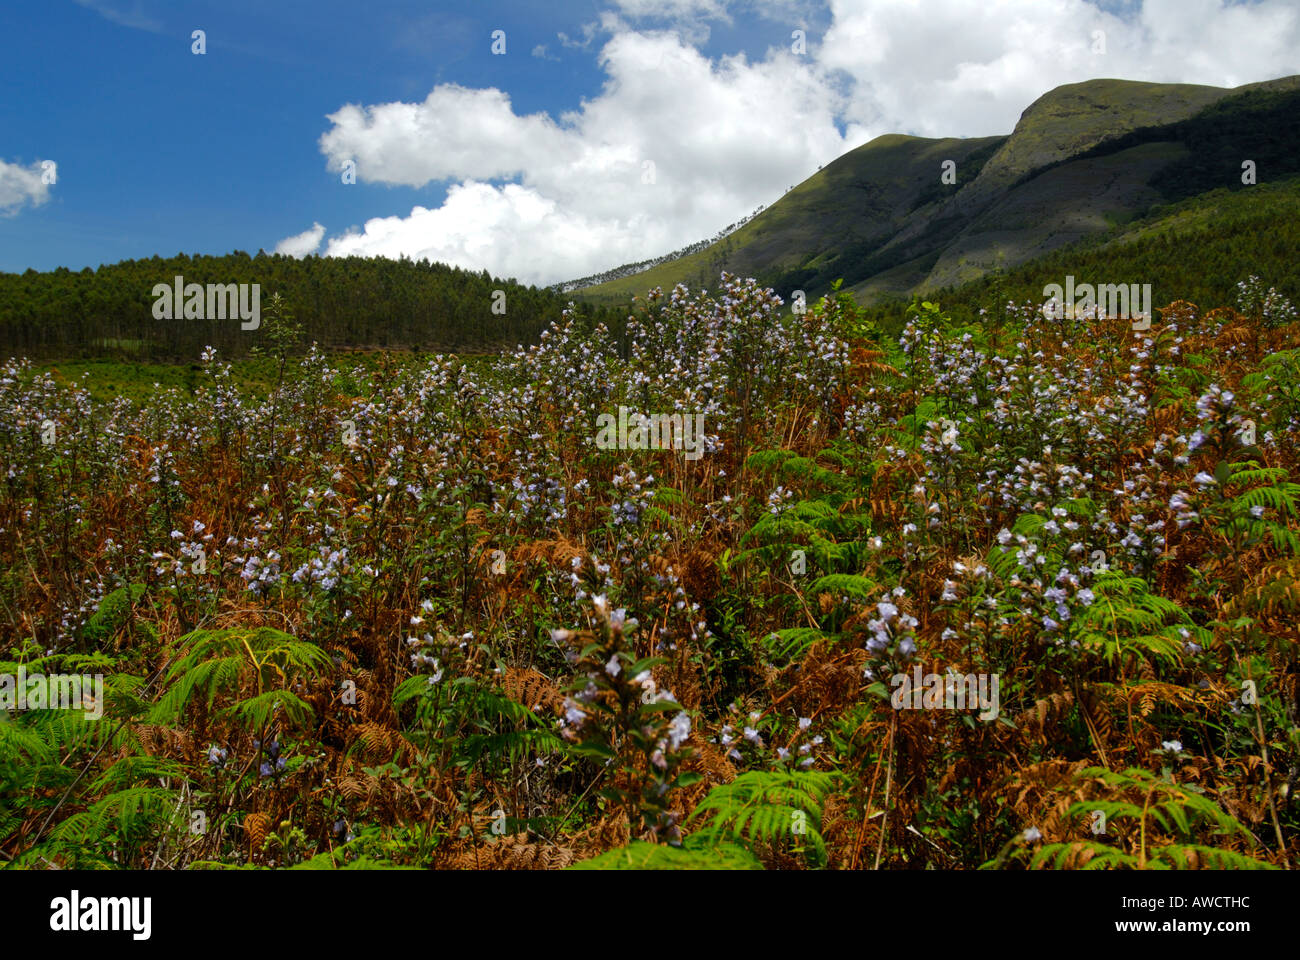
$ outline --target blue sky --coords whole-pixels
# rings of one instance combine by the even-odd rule
[[[706,238],[847,150],[885,132],[970,137],[1009,131],[1028,102],[1060,83],[1105,76],[1230,86],[1300,72],[1300,8],[1290,0],[1237,4],[1208,0],[1087,3],[1082,0],[831,0],[585,0],[573,3],[244,0],[46,0],[0,7],[0,270],[79,268],[158,254],[272,251],[427,256],[539,283],[569,279]],[[506,54],[492,54],[492,31],[505,30]],[[54,184],[39,182],[45,160],[58,164]],[[206,53],[191,52],[196,28],[205,31]],[[356,184],[341,182],[346,161],[355,162]],[[1097,53],[1094,31],[1105,32],[1105,53]]]
[[[155,254],[271,250],[279,240],[324,216],[345,226],[375,216],[407,213],[415,203],[440,204],[445,191],[440,183],[419,189],[365,185],[346,190],[326,168],[316,142],[328,125],[324,117],[344,103],[423,98],[434,84],[451,81],[510,90],[517,108],[525,112],[572,105],[601,86],[594,58],[571,56],[558,63],[512,52],[509,47],[555,42],[555,15],[538,16],[538,3],[466,3],[458,9],[426,3],[280,2],[261,0],[81,5],[65,0],[0,7],[0,60],[6,94],[0,105],[0,160],[55,159],[58,179],[49,204],[0,221],[0,269],[78,267]],[[489,55],[489,34],[499,24],[509,24],[506,56]],[[192,54],[192,29],[205,29],[207,53]],[[579,33],[583,4],[567,27]]]

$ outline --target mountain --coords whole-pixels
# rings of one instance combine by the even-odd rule
[[[574,296],[594,302],[621,302],[656,286],[714,286],[721,270],[759,279],[785,297],[800,288],[811,298],[826,292],[837,278],[863,303],[957,287],[998,271],[1006,271],[1074,246],[1120,237],[1124,226],[1200,194],[1223,188],[1245,197],[1250,188],[1242,182],[1243,160],[1254,160],[1259,184],[1281,181],[1300,173],[1300,75],[1233,88],[1102,79],[1057,87],[1031,104],[1008,136],[963,139],[884,135],[840,157],[728,236],[702,250],[633,275],[576,290]],[[944,161],[955,163],[955,183],[943,183]]]

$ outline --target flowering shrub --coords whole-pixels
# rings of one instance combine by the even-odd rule
[[[265,391],[241,383],[240,368],[205,349],[192,391],[160,389],[144,404],[108,401],[18,359],[0,367],[1,674],[57,663],[106,675],[102,721],[40,710],[0,714],[0,852],[16,864],[69,866],[303,865],[557,867],[575,863],[803,868],[1081,866],[1086,856],[1114,866],[1283,863],[1297,859],[1300,815],[1290,797],[1300,768],[1293,669],[1300,607],[1296,437],[1300,435],[1300,343],[1289,305],[1251,279],[1236,310],[1172,303],[1149,329],[1019,304],[959,328],[933,303],[914,304],[887,339],[841,291],[797,314],[757,284],[723,274],[717,291],[652,291],[616,329],[569,310],[532,345],[494,357],[375,358],[351,367],[314,347],[295,357],[289,314]],[[704,417],[703,453],[598,446],[597,419],[620,409]],[[895,677],[996,678],[998,710],[890,702]],[[1083,787],[1116,821],[1105,835],[1066,812]],[[1161,816],[1130,829],[1132,793],[1141,786],[1161,793]]]

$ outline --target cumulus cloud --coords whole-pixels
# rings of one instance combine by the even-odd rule
[[[1232,86],[1300,71],[1300,12],[1291,0],[1263,0],[1246,6],[1211,0],[1152,0],[1113,13],[1085,0],[1008,0],[986,5],[960,0],[828,0],[829,27],[820,36],[810,30],[804,56],[781,44],[747,54],[704,56],[699,25],[751,13],[800,25],[806,0],[611,0],[613,6],[583,28],[582,43],[558,34],[562,46],[582,49],[600,37],[598,63],[606,78],[601,92],[568,112],[517,114],[507,91],[437,85],[423,101],[344,105],[334,112],[319,144],[331,171],[353,159],[359,181],[419,188],[435,182],[451,185],[439,208],[415,207],[408,216],[378,218],[326,242],[326,253],[426,257],[542,284],[568,279],[665,252],[714,234],[719,228],[774,200],[823,164],[879,134],[901,132],[929,136],[975,136],[1010,132],[1026,105],[1057,85],[1101,77]]]
[[[325,227],[318,222],[314,222],[312,227],[301,233],[281,240],[274,249],[275,253],[301,258],[318,251],[325,234]]]
[[[552,156],[557,153],[564,133],[551,118],[542,113],[521,117],[514,114],[508,96],[497,88],[475,90],[451,84],[437,86],[422,103],[396,102],[370,107],[348,104],[327,117],[335,126],[320,138],[321,151],[327,156],[329,169],[340,172],[349,160],[355,161],[360,180],[419,187],[433,180],[475,176],[486,178],[511,177],[523,171],[537,151]]]
[[[402,254],[476,268],[487,268],[494,276],[515,277],[530,283],[561,275],[568,264],[576,262],[601,262],[621,248],[631,250],[630,240],[602,250],[611,238],[601,225],[574,211],[561,209],[556,202],[531,189],[512,184],[499,187],[472,181],[452,186],[443,205],[435,210],[416,206],[409,216],[376,218],[366,222],[363,230],[331,239],[327,252],[332,255],[383,256],[396,258]]]
[[[831,0],[832,23],[815,51],[819,65],[849,78],[851,90],[844,119],[873,134],[894,130],[928,136],[978,136],[1009,132],[1027,104],[1058,85],[1100,77],[1231,86],[1293,73],[1300,69],[1300,11],[1291,0],[1266,0],[1247,6],[1211,0],[1148,0],[1131,15],[1116,15],[1084,0],[1005,0],[996,4],[976,4],[963,0],[928,0],[923,6],[907,0]]]
[[[47,169],[40,160],[26,166],[0,160],[0,216],[14,216],[27,205],[34,207],[44,204],[49,198],[49,184],[46,180],[53,180],[57,173],[57,168],[51,160]]]
[[[327,253],[378,253],[438,259],[540,283],[554,282],[656,254],[702,238],[767,202],[851,146],[838,131],[824,85],[808,61],[778,52],[757,63],[739,55],[711,61],[673,33],[624,31],[611,36],[599,55],[608,79],[600,95],[557,119],[545,114],[518,115],[505,91],[440,84],[422,102],[345,106],[328,117],[334,126],[319,141],[332,171],[354,160],[359,181],[419,187],[438,180],[456,182],[440,210],[414,209],[409,217],[371,220],[362,231],[329,240]]]

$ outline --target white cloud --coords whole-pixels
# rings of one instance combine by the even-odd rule
[[[409,216],[378,218],[368,221],[362,230],[331,239],[326,252],[331,255],[350,255],[425,258],[489,271],[495,276],[516,277],[528,283],[560,277],[570,262],[599,262],[633,248],[628,238],[618,238],[581,214],[560,209],[556,202],[531,189],[510,183],[500,188],[483,183],[471,181],[451,187],[443,205],[435,210],[416,206]]]
[[[1138,69],[1147,64],[1152,79],[1167,80],[1205,78],[1194,82],[1231,86],[1300,72],[1300,7],[1291,0],[1266,0],[1248,5],[1230,4],[1209,0],[1146,0],[1139,23],[1150,49],[1135,51],[1129,66]]]
[[[814,51],[820,65],[849,77],[852,92],[845,119],[874,134],[893,131],[930,136],[976,136],[1010,132],[1026,105],[1059,85],[1100,77],[1231,86],[1300,71],[1300,10],[1292,0],[1265,0],[1246,6],[1210,0],[1147,0],[1135,16],[1119,17],[1083,0],[1005,0],[989,5],[963,0],[830,0],[832,24]],[[1094,31],[1104,31],[1104,54],[1094,53]]]
[[[77,4],[92,10],[110,21],[126,27],[157,33],[163,32],[163,26],[159,21],[145,13],[141,0],[110,2],[106,0],[74,0]]]
[[[49,199],[49,185],[42,179],[45,171],[40,160],[25,167],[19,164],[13,164],[0,160],[0,216],[14,216],[27,205],[34,207],[44,204]],[[57,174],[57,167],[50,166],[51,173]]]
[[[329,240],[328,252],[424,256],[539,283],[555,282],[657,254],[712,235],[718,228],[768,202],[852,145],[836,129],[828,91],[809,61],[779,52],[755,63],[740,55],[711,61],[673,34],[623,31],[612,34],[599,55],[608,79],[600,95],[556,119],[544,114],[516,115],[506,92],[440,85],[422,102],[345,106],[328,117],[334,125],[319,141],[332,171],[355,158],[359,181],[419,187],[435,181],[460,182],[437,212],[417,207],[408,217],[371,220],[360,232]],[[517,178],[513,185],[486,182]]]
[[[677,20],[694,17],[703,17],[720,20],[730,20],[726,0],[614,0],[614,6],[624,15],[641,18],[651,17]]]
[[[575,40],[563,31],[557,32],[556,36],[564,47],[587,50],[599,34],[601,26],[600,22],[589,22],[582,25],[581,30],[583,36],[581,40]]]
[[[574,278],[701,240],[780,194],[847,150],[883,133],[903,132],[929,136],[975,136],[1010,132],[1025,106],[1055,86],[1101,76],[1230,86],[1300,72],[1300,12],[1292,0],[1264,0],[1245,6],[1210,0],[1149,0],[1137,11],[1111,14],[1084,0],[1004,0],[986,5],[960,0],[829,0],[830,25],[823,35],[809,29],[807,55],[797,56],[779,38],[764,52],[707,58],[697,46],[700,29],[741,12],[771,18],[806,9],[805,0],[613,0],[616,10],[583,27],[583,43],[558,34],[562,46],[579,49],[602,37],[597,61],[607,77],[602,90],[570,112],[517,114],[506,91],[442,84],[421,101],[341,106],[319,143],[331,171],[354,158],[360,181],[420,188],[435,181],[452,185],[442,206],[369,221],[362,228],[328,240],[325,252],[423,256],[540,284]],[[672,30],[634,28],[627,19],[673,25]],[[1105,30],[1105,54],[1093,52],[1095,30]],[[643,183],[647,161],[653,163],[654,183]]]
[[[768,20],[792,20],[800,18],[816,7],[825,5],[806,0],[612,0],[612,4],[622,16],[634,19],[665,20],[680,24],[706,20],[733,23],[737,15],[756,14]]]
[[[356,160],[358,177],[370,181],[421,187],[433,180],[466,177],[498,178],[512,176],[524,170],[538,151],[555,154],[564,135],[556,123],[542,113],[519,118],[513,112],[507,95],[496,89],[473,90],[453,84],[438,85],[421,104],[396,102],[370,107],[348,104],[327,117],[335,126],[320,138],[321,151],[329,158],[328,169],[341,172],[347,159]]]
[[[276,246],[273,252],[300,258],[318,251],[325,234],[325,227],[318,222],[314,222],[312,227],[302,233],[283,239]]]
[[[612,0],[619,16],[634,20],[668,24],[689,43],[696,46],[701,46],[710,40],[710,22],[719,22],[730,25],[734,22],[726,0]]]

